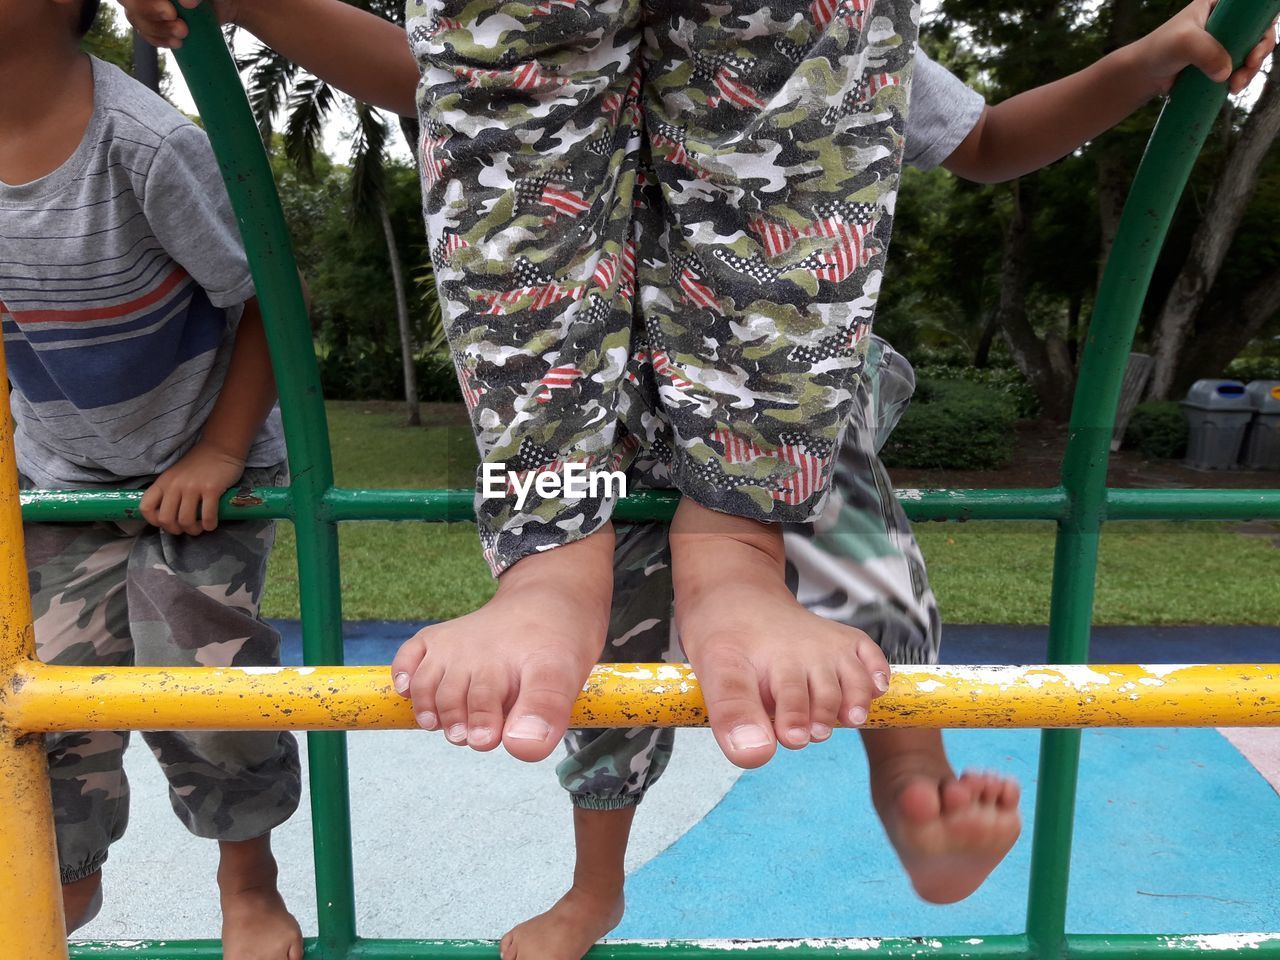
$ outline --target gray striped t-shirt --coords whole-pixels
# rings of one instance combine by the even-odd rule
[[[0,317],[11,384],[19,470],[41,488],[99,484],[143,485],[173,464],[194,445],[222,387],[243,305],[255,293],[236,224],[206,135],[170,105],[114,66],[93,60],[94,112],[78,149],[56,171],[23,185],[0,184]],[[285,459],[278,410],[273,412],[249,451],[248,466],[271,466]]]

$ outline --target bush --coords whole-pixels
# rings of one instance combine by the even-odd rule
[[[1012,458],[1015,442],[1016,406],[1008,396],[992,386],[955,379],[928,378],[918,381],[915,397],[882,451],[882,458],[888,466],[904,468],[997,469],[1008,465]]]
[[[1012,402],[1020,419],[1034,419],[1040,414],[1040,402],[1033,389],[1019,370],[1012,366],[992,366],[980,369],[973,367],[969,360],[962,364],[925,362],[914,366],[919,380],[936,380],[961,381],[989,386],[1003,394]]]
[[[1124,447],[1138,450],[1147,459],[1179,459],[1186,455],[1189,427],[1178,401],[1150,401],[1137,406],[1126,429],[1124,437]]]
[[[1250,356],[1238,357],[1229,364],[1225,373],[1225,378],[1238,379],[1243,381],[1262,380],[1280,380],[1280,356]]]
[[[323,396],[332,400],[402,400],[404,395],[402,360],[397,346],[349,343],[340,348],[321,349],[317,352]],[[423,402],[461,402],[461,397],[453,364],[447,354],[431,353],[415,358],[419,398]]]

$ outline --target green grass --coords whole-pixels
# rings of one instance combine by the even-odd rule
[[[1280,621],[1280,592],[1273,587],[1277,550],[1272,538],[1240,535],[1223,523],[1115,523],[1104,528],[1095,619],[1103,624],[1274,624]],[[476,608],[490,596],[495,586],[484,563],[471,524],[347,523],[340,528],[344,617],[352,619],[426,619],[455,617]],[[1047,622],[1053,547],[1051,523],[925,523],[916,528],[944,618],[947,622],[1036,624]],[[394,404],[328,403],[336,479],[344,487],[471,487],[476,459],[470,429],[453,408],[432,408],[425,429],[406,429]],[[298,616],[296,568],[292,527],[281,523],[262,608],[266,617]]]

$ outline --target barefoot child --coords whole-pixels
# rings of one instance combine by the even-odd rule
[[[274,485],[285,477],[284,448],[261,315],[226,194],[205,135],[163,100],[118,70],[79,51],[98,0],[0,0],[0,37],[22,40],[0,43],[0,309],[12,394],[18,467],[23,488],[147,488],[140,509],[147,522],[24,524],[38,653],[51,664],[223,666],[279,664],[279,636],[256,618],[274,526],[263,522],[218,523],[217,500],[229,487]],[[189,831],[217,842],[225,960],[302,960],[302,934],[278,893],[269,836],[297,807],[301,785],[296,743],[289,733],[143,733],[169,781],[172,806]],[[102,865],[127,824],[128,788],[122,764],[127,732],[90,732],[48,736],[48,753],[68,932],[90,921],[101,903]]]
[[[787,581],[809,610],[868,632],[892,663],[936,663],[941,626],[920,553],[878,453],[915,390],[911,366],[883,342],[872,336],[867,368],[836,463],[833,495],[816,523],[787,525]],[[903,160],[922,169],[940,165],[967,179],[989,182],[1023,175],[1066,154],[1169,86],[1182,67],[1195,63],[1238,90],[1248,84],[1275,43],[1269,33],[1234,74],[1224,51],[1202,30],[1209,4],[1197,2],[1146,38],[1073,76],[987,108],[981,96],[917,50]],[[998,776],[971,772],[955,777],[938,730],[864,730],[873,803],[916,892],[927,901],[947,904],[971,895],[1010,850],[1020,831],[1017,784]],[[502,939],[503,960],[577,960],[623,916],[624,857],[636,806],[661,775],[672,752],[673,729],[627,730],[571,730],[565,741],[570,755],[559,767],[561,781],[573,800],[577,856],[571,888],[550,910],[514,928]],[[671,629],[671,553],[659,530],[640,524],[621,527],[613,616],[604,658],[611,662],[680,660]],[[829,725],[796,732],[795,741],[829,738]]]
[[[684,495],[673,523],[673,586],[684,649],[700,676],[718,743],[734,763],[756,767],[812,724],[856,723],[888,682],[888,664],[866,634],[806,612],[785,587],[781,522],[810,520],[827,497],[838,437],[852,404],[889,239],[917,12],[911,0],[847,0],[815,17],[810,0],[724,6],[614,0],[408,3],[411,58],[391,26],[336,0],[242,0],[221,10],[278,50],[361,99],[408,114],[418,87],[425,203],[446,326],[486,468],[553,481],[550,493],[476,498],[482,545],[500,585],[494,598],[477,612],[418,634],[396,656],[392,676],[424,726],[481,751],[503,745],[522,760],[544,759],[564,735],[572,702],[602,650],[609,618],[615,536],[610,518],[618,492],[562,498],[555,489],[566,464],[629,472],[633,483],[676,488]],[[173,37],[171,4],[136,0],[127,6],[154,40]]]

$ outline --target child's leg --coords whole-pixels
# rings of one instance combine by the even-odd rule
[[[837,722],[857,725],[887,681],[888,666],[865,633],[816,617],[795,602],[782,581],[782,522],[810,522],[821,509],[863,362],[889,238],[916,24],[912,2],[876,2],[873,16],[854,3],[829,19],[804,4],[781,0],[760,8],[745,4],[693,6],[675,29],[654,31],[659,57],[649,72],[647,113],[655,172],[666,202],[664,232],[640,245],[642,296],[662,413],[670,420],[673,480],[685,496],[672,529],[677,623],[683,644],[702,684],[716,738],[733,763],[754,767],[770,758],[777,742],[795,749],[826,735]]]
[[[884,828],[918,895],[932,903],[952,903],[971,895],[1009,852],[1021,831],[1018,783],[993,773],[968,771],[957,777],[946,756],[941,730],[902,729],[862,731],[871,773],[871,796]]]
[[[763,763],[775,745],[765,706],[781,707],[780,736],[791,747],[808,741],[809,729],[859,717],[884,666],[865,636],[809,615],[782,588],[780,521],[809,519],[822,501],[878,292],[898,176],[916,21],[914,0],[889,0],[815,16],[808,0],[778,0],[769,4],[551,4],[549,12],[511,3],[478,28],[474,4],[444,0],[409,25],[425,78],[422,90],[426,208],[446,324],[484,460],[530,473],[559,472],[567,462],[626,465],[636,444],[667,462],[669,479],[686,497],[674,533],[689,544],[677,566],[686,649],[700,672],[718,739],[735,763]],[[609,544],[575,564],[560,555],[602,536],[613,502],[604,494],[569,500],[539,496],[519,508],[513,495],[479,501],[478,517],[489,560],[505,582],[530,563],[540,565],[532,625],[510,636],[525,601],[508,589],[466,621],[433,628],[411,641],[393,665],[393,679],[429,727],[440,725],[477,749],[493,748],[503,730],[508,751],[535,760],[551,751],[599,642],[607,590],[589,574]],[[819,692],[810,710],[808,682]]]
[[[43,661],[60,665],[125,666],[133,662],[124,591],[125,573],[131,540],[111,524],[23,524],[38,655]],[[97,731],[48,735],[46,739],[68,935],[92,920],[102,905],[101,873],[110,845],[123,836],[128,818],[129,792],[122,759],[128,740],[128,732]]]
[[[573,882],[568,892],[547,911],[515,927],[502,939],[503,960],[523,956],[528,960],[579,960],[590,946],[614,928],[621,919],[624,907],[624,863],[628,837],[636,807],[667,767],[674,738],[674,729],[643,728],[639,729],[570,730],[565,739],[568,756],[558,765],[558,776],[573,800],[576,855]],[[665,525],[653,523],[620,526],[615,554],[615,593],[603,662],[659,662],[673,659],[671,570]]]
[[[288,732],[250,732],[157,731],[143,733],[168,780],[173,810],[194,835],[219,841],[220,863],[217,876],[223,917],[223,956],[228,960],[302,960],[301,931],[277,890],[277,866],[270,849],[270,832],[293,814],[300,797],[300,773],[296,741]],[[137,664],[151,666],[278,666],[280,636],[257,617],[268,555],[274,539],[274,524],[261,522],[227,522],[199,537],[173,536],[150,526],[137,533],[129,559],[128,606]],[[274,485],[282,478],[279,470],[249,470],[245,481],[256,486]]]
[[[594,944],[617,926],[624,914],[624,862],[635,806],[595,810],[575,806],[573,813],[576,858],[571,888],[548,910],[516,926],[501,939],[500,960],[580,960]]]
[[[861,391],[836,468],[833,495],[823,516],[814,524],[787,528],[788,580],[800,601],[817,614],[862,628],[877,642],[891,663],[936,663],[941,624],[922,555],[878,453],[914,390],[914,375],[905,360],[881,342],[873,344],[874,366]],[[870,765],[872,798],[886,831],[920,896],[933,902],[952,902],[971,894],[1009,851],[1020,830],[1017,784],[993,775],[966,773],[957,779],[946,756],[940,731],[905,729],[862,732]]]

